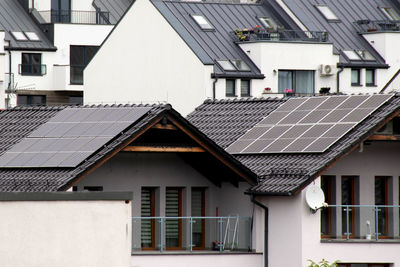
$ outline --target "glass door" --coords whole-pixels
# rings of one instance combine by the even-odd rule
[[[192,188],[192,192],[191,211],[193,217],[205,217],[205,188]],[[194,246],[193,249],[205,249],[205,220],[196,218],[194,221],[192,231],[193,231],[192,235],[193,237],[192,241]]]
[[[165,227],[165,235],[166,249],[173,250],[182,249],[182,220],[174,218],[170,219],[166,218]],[[165,212],[167,217],[182,217],[182,188],[166,188],[166,208]]]

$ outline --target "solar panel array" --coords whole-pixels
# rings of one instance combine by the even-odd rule
[[[286,153],[321,153],[325,151],[354,127],[362,121],[379,107],[391,98],[392,95],[381,95],[328,96],[318,97],[291,98],[233,143],[226,149],[229,153],[236,154]]]
[[[8,151],[0,157],[0,167],[75,167],[140,118],[152,108],[146,107],[112,108],[111,107],[93,108],[79,108],[68,107],[58,113],[47,122],[36,129],[28,136],[15,145]]]

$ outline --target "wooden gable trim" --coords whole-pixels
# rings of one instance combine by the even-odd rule
[[[201,152],[205,152],[204,148],[198,147],[174,147],[154,146],[126,146],[126,147],[122,149],[122,151],[127,152],[171,152],[178,153],[187,152],[196,153]]]

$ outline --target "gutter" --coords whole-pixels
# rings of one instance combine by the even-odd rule
[[[336,94],[339,94],[340,82],[340,73],[343,72],[344,68],[343,66],[340,66],[340,70],[336,72],[338,73],[336,74],[337,82]]]
[[[265,224],[264,235],[264,266],[267,267],[268,267],[268,234],[269,212],[268,207],[261,203],[256,200],[255,199],[254,195],[251,195],[251,202],[264,209],[265,218],[264,219],[265,221],[264,226]]]

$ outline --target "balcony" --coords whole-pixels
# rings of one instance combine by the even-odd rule
[[[233,216],[226,217],[132,217],[132,232],[133,236],[132,243],[132,253],[135,254],[168,252],[172,251],[182,253],[202,252],[206,251],[209,253],[235,253],[252,252],[251,237],[251,218],[247,217]]]
[[[321,212],[321,240],[356,242],[387,242],[400,241],[399,222],[399,212],[400,206],[388,205],[329,205],[329,208],[324,208]]]
[[[231,33],[233,40],[240,43],[247,42],[272,41],[295,42],[328,42],[328,32],[308,31],[280,30],[281,29],[273,30],[266,30],[257,28],[255,29],[237,29]]]
[[[38,12],[42,18],[44,23],[58,23],[79,24],[93,24],[106,25],[111,24],[109,20],[109,12],[86,11],[68,10],[49,10],[45,11],[38,11]]]
[[[41,76],[46,75],[47,71],[47,69],[46,65],[42,64],[19,64],[18,67],[18,72],[20,75],[27,76]]]
[[[400,32],[400,21],[386,20],[374,20],[376,21],[370,20],[358,20],[354,22],[355,27],[356,27],[358,32],[361,33],[386,32]]]

